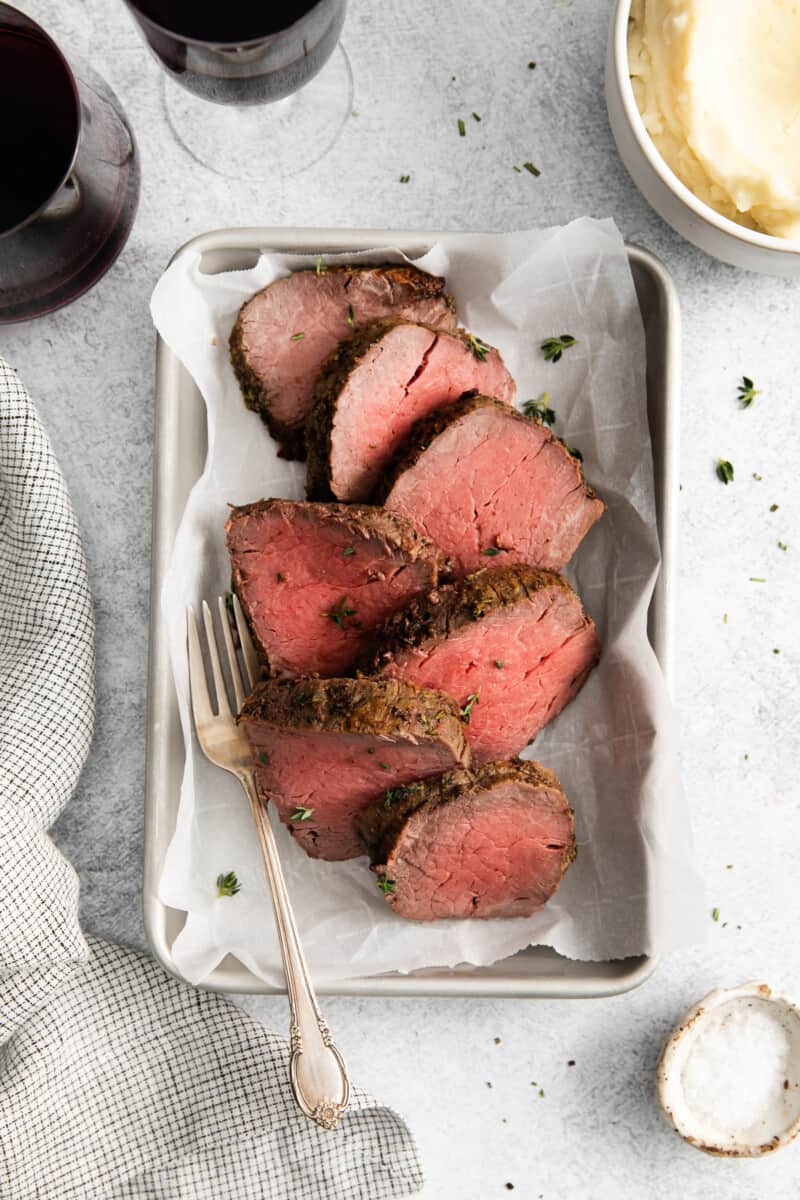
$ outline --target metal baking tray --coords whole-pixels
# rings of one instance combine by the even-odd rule
[[[180,977],[171,949],[184,921],[185,913],[165,906],[156,894],[164,857],[175,827],[184,761],[184,749],[160,603],[161,590],[175,534],[190,490],[203,469],[206,452],[206,417],[204,400],[189,374],[162,340],[157,341],[154,473],[144,859],[144,920],[151,951],[169,972]],[[648,412],[654,453],[657,519],[663,561],[649,611],[649,635],[670,689],[672,676],[678,446],[680,313],[674,284],[662,264],[644,249],[628,247],[629,260],[645,327]],[[596,962],[573,961],[545,947],[530,947],[487,967],[434,968],[353,979],[317,988],[321,994],[391,996],[452,996],[587,998],[619,994],[641,985],[654,970],[657,959],[651,956]],[[186,242],[172,261],[200,253],[202,270],[212,273],[252,267],[263,250],[305,253],[343,253],[391,245],[416,258],[438,240],[458,254],[460,233],[354,230],[243,228],[212,231]],[[276,992],[229,954],[203,985],[214,990],[263,994]]]

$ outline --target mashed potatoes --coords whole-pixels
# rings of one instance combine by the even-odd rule
[[[667,164],[697,197],[736,222],[778,236],[800,240],[800,0],[633,0],[629,36],[629,65],[635,94],[646,128]]]

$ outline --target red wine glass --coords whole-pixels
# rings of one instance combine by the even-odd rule
[[[353,90],[349,60],[338,42],[345,14],[346,0],[281,0],[267,4],[238,0],[125,0],[153,54],[165,69],[165,102],[168,119],[177,138],[198,161],[222,175],[239,179],[261,180],[293,175],[318,161],[334,143],[351,111]]]
[[[135,216],[139,191],[139,166],[134,139],[118,101],[106,82],[79,60],[69,65],[54,41],[35,21],[11,6],[0,1],[0,111],[4,112],[3,133],[4,178],[0,191],[0,324],[37,316],[68,303],[92,286],[113,263],[127,240]]]

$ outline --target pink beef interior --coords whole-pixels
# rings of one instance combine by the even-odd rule
[[[323,362],[339,343],[351,337],[355,328],[391,315],[452,329],[456,319],[442,296],[414,299],[395,286],[390,274],[378,272],[326,272],[300,271],[277,281],[250,301],[242,316],[243,332],[249,366],[263,381],[270,395],[270,408],[275,418],[290,425],[301,425],[310,404],[314,383]],[[352,304],[353,320],[349,317]]]
[[[470,708],[467,736],[475,765],[516,754],[573,698],[599,655],[599,643],[594,625],[585,618],[579,605],[560,587],[539,590],[532,601],[495,610],[480,620],[452,632],[448,638],[398,652],[382,674],[446,692],[464,707],[472,694],[480,697]]]
[[[512,401],[516,387],[496,350],[491,350],[482,362],[460,337],[410,324],[399,324],[385,334],[366,351],[338,396],[331,437],[331,489],[337,498],[350,501],[366,499],[377,485],[382,470],[396,453],[415,421],[458,399],[465,392],[475,389],[503,400]]]
[[[369,803],[382,796],[387,789],[444,772],[458,764],[454,754],[435,738],[425,742],[335,732],[303,731],[248,720],[243,722],[254,752],[260,793],[275,805],[282,819],[309,856],[334,861],[356,857],[365,852],[353,828],[353,818]],[[301,811],[311,809],[313,814],[305,820],[292,818]]]
[[[409,919],[523,917],[540,909],[556,890],[565,868],[565,850],[573,841],[569,811],[563,795],[555,790],[503,780],[479,793],[434,807],[424,806],[411,816],[386,864],[385,876],[394,882],[394,890],[386,896],[395,911]]]
[[[438,435],[414,465],[399,476],[384,505],[410,519],[422,533],[434,540],[454,561],[458,575],[464,575],[494,562],[506,565],[521,563],[558,570],[569,560],[587,531],[603,513],[603,501],[588,495],[576,463],[543,426],[492,406],[467,412]],[[500,556],[486,557],[486,549],[503,548]]]
[[[269,659],[271,673],[278,675],[318,674],[324,677],[344,674],[367,645],[376,627],[388,616],[435,582],[431,560],[409,561],[399,549],[390,549],[381,539],[353,536],[339,524],[294,517],[291,504],[276,507],[268,514],[237,521],[232,533],[231,553],[242,572],[240,588],[255,631]]]

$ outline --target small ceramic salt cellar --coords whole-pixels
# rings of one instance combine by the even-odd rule
[[[709,1154],[734,1157],[757,1157],[787,1145],[800,1131],[800,1010],[795,1003],[763,983],[752,982],[730,989],[716,989],[688,1011],[665,1045],[656,1072],[657,1097],[669,1121],[686,1141]]]

